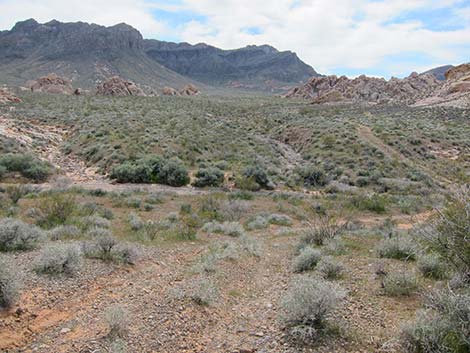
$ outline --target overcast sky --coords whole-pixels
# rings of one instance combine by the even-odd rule
[[[55,18],[60,21],[82,21],[108,25],[125,22],[140,30],[144,37],[194,43],[203,42],[226,49],[241,47],[250,44],[270,44],[281,50],[291,50],[321,73],[355,76],[361,73],[385,77],[406,75],[413,71],[423,71],[429,68],[445,64],[456,64],[470,61],[470,0],[258,0],[79,0],[75,1],[53,0],[0,0],[0,29],[10,29],[16,21],[33,18],[43,23]]]

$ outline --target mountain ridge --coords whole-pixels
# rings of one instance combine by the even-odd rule
[[[208,88],[212,86],[247,88],[268,91],[283,90],[290,85],[293,86],[317,74],[314,69],[301,61],[296,54],[288,51],[282,53],[270,45],[252,46],[227,51],[202,43],[194,45],[187,43],[176,43],[145,39],[139,31],[131,26],[123,23],[108,27],[84,22],[65,23],[53,20],[42,24],[33,19],[16,22],[11,30],[0,31],[0,81],[9,84],[22,85],[27,81],[53,72],[71,79],[76,85],[86,88],[93,88],[104,79],[117,75],[140,84],[159,89],[168,86],[180,88],[190,83]],[[156,58],[155,51],[167,51],[168,57],[180,60],[173,63]],[[181,59],[181,53],[193,55],[185,60]],[[203,57],[203,64],[198,57],[195,53]],[[153,51],[153,55],[149,55],[149,51]]]

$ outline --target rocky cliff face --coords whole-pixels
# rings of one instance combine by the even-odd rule
[[[172,43],[153,40],[145,40],[145,49],[147,54],[156,61],[170,69],[199,81],[214,85],[223,85],[242,88],[261,88],[269,90],[306,81],[313,76],[319,76],[314,69],[301,61],[294,52],[281,52],[270,46],[248,46],[244,48],[233,50],[223,50],[204,44],[191,45],[187,43]]]
[[[464,108],[470,108],[470,63],[453,67],[445,73],[446,80],[440,88],[435,91],[432,95],[415,103],[418,106],[443,105]]]
[[[72,80],[74,86],[91,88],[110,77],[118,75],[139,83],[158,88],[169,84],[177,86],[183,86],[188,83],[188,79],[170,70],[148,57],[144,50],[144,41],[141,34],[135,29],[125,24],[120,24],[108,27],[80,22],[74,23],[62,23],[55,20],[42,24],[32,19],[25,21],[19,22],[9,31],[0,32],[0,81],[11,84],[22,85],[27,81],[53,72],[61,76]]]
[[[120,76],[143,85],[161,89],[166,86],[182,87],[188,84],[195,84],[200,87],[205,85],[200,82],[212,85],[225,85],[229,87],[271,90],[294,86],[317,74],[312,68],[304,63],[293,52],[280,52],[269,46],[250,46],[240,49],[227,51],[203,44],[193,45],[185,43],[180,44],[143,39],[141,34],[129,25],[123,24],[108,27],[80,22],[74,23],[62,23],[54,20],[43,24],[31,19],[16,24],[10,31],[0,31],[0,82],[17,85],[52,72],[72,80],[74,86],[79,87],[94,88],[96,84],[114,76]]]
[[[306,84],[295,88],[288,92],[284,97],[298,97],[312,100],[313,103],[359,102],[370,103],[398,103],[411,104],[421,99],[431,96],[442,84],[434,76],[429,74],[421,75],[414,73],[404,79],[393,78],[389,81],[379,78],[368,77],[363,75],[354,79],[350,79],[344,76],[340,77],[332,76],[313,78]]]

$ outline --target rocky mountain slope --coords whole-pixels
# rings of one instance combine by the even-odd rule
[[[445,77],[446,72],[453,68],[455,66],[451,65],[444,65],[446,66],[442,66],[434,68],[423,73],[421,74],[431,74],[436,77],[436,79],[440,80],[441,81],[445,81],[446,79],[446,75]]]
[[[304,63],[293,52],[280,52],[269,46],[250,46],[241,49],[226,51],[203,44],[196,45],[168,43],[155,40],[144,40],[141,34],[131,26],[123,24],[108,27],[80,22],[74,23],[62,23],[55,20],[43,24],[31,19],[16,24],[10,31],[0,31],[0,82],[12,85],[23,85],[27,81],[53,72],[72,81],[74,87],[94,88],[97,84],[112,76],[118,76],[142,85],[158,89],[168,86],[180,89],[189,84],[205,87],[200,82],[217,86],[221,85],[226,87],[271,90],[285,90],[313,76],[318,76],[314,69]]]
[[[470,63],[466,63],[452,68],[445,73],[445,82],[430,96],[424,99],[420,100],[415,104],[418,106],[428,106],[433,105],[448,106],[464,108],[470,107]]]
[[[382,78],[369,77],[362,75],[354,79],[350,79],[344,76],[340,77],[335,76],[319,77],[313,77],[304,85],[294,88],[285,95],[287,97],[297,97],[311,99],[313,103],[361,102],[370,103],[401,103],[410,104],[430,96],[443,84],[430,74],[422,74],[412,73],[409,77],[402,79],[393,78],[388,81]]]
[[[248,46],[240,49],[230,50],[224,50],[204,44],[191,45],[187,43],[174,43],[155,40],[145,40],[145,50],[148,55],[159,63],[180,74],[211,85],[220,85],[241,88],[276,90],[287,86],[307,81],[312,76],[320,76],[313,68],[301,61],[295,53],[288,51],[281,52],[269,45],[257,46]]]
[[[160,88],[169,84],[176,87],[181,87],[192,81],[161,65],[147,56],[144,50],[144,41],[142,35],[135,29],[125,24],[119,24],[111,27],[107,27],[79,22],[75,23],[63,23],[53,20],[43,25],[31,19],[16,24],[10,31],[0,31],[0,81],[12,85],[24,85],[26,81],[54,72],[60,76],[71,79],[75,87],[95,88],[96,84],[107,78],[117,75],[144,85]]]

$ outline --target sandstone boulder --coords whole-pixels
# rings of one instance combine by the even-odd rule
[[[185,86],[179,93],[182,95],[190,96],[194,96],[199,94],[199,89],[195,86],[191,84],[189,84]]]
[[[164,87],[162,91],[163,95],[170,96],[179,96],[180,94],[177,90],[171,87]]]
[[[114,96],[146,96],[142,89],[138,85],[133,82],[125,80],[117,76],[114,76],[103,82],[97,86],[97,95]]]
[[[70,81],[55,74],[51,72],[51,74],[38,78],[37,80],[28,82],[28,86],[32,92],[39,92],[55,94],[66,94],[68,95],[73,94],[73,89]]]

